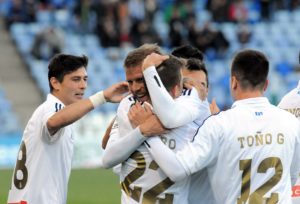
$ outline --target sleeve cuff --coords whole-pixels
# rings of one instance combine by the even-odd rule
[[[151,75],[149,76],[153,75],[157,73],[155,66],[151,66],[149,67],[143,71],[143,73],[145,77],[149,75]]]

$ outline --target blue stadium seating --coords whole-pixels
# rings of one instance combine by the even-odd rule
[[[227,78],[229,75],[230,59],[235,52],[244,48],[249,48],[261,50],[270,58],[271,64],[271,70],[274,70],[283,77],[287,78],[294,73],[294,68],[297,64],[297,57],[300,44],[300,24],[295,22],[295,26],[289,26],[288,22],[292,21],[297,22],[300,18],[300,12],[277,11],[272,22],[255,22],[255,14],[252,20],[254,23],[249,26],[252,36],[249,42],[244,45],[240,44],[237,39],[237,33],[238,25],[231,23],[213,24],[221,30],[230,43],[230,47],[226,53],[225,59],[216,60],[216,53],[213,49],[206,52],[206,61],[209,72],[211,84],[209,99],[213,97],[214,93],[218,95],[217,102],[222,107],[228,107],[228,102],[231,102]],[[116,48],[106,49],[101,47],[101,44],[96,36],[92,34],[84,35],[75,34],[64,28],[69,22],[70,12],[57,11],[53,13],[42,11],[38,13],[38,22],[33,24],[26,25],[22,24],[14,24],[11,28],[11,34],[16,43],[18,49],[25,57],[33,76],[41,90],[46,94],[48,91],[48,85],[45,81],[47,69],[47,61],[42,61],[32,60],[29,51],[35,35],[39,31],[41,26],[45,26],[48,24],[59,26],[65,29],[65,45],[64,52],[66,53],[79,55],[84,54],[90,57],[89,73],[90,77],[89,82],[90,86],[87,92],[92,93],[100,89],[104,88],[117,81],[125,79],[122,61],[130,49]],[[165,41],[168,37],[168,27],[164,21],[162,12],[158,12],[154,20],[154,25],[160,36]],[[197,17],[199,21],[212,18],[210,13],[203,10],[197,13]],[[196,1],[197,9],[203,9],[204,4],[200,1]],[[114,106],[107,106],[99,111],[106,111],[113,110]],[[108,57],[112,53],[115,55],[119,55],[119,59],[115,60]],[[286,85],[283,92],[287,92],[287,89],[292,85]],[[275,92],[282,93],[282,91],[276,90],[272,90],[272,94]],[[287,84],[294,84],[296,80],[293,80]],[[169,2],[165,2],[163,6],[167,6]],[[279,89],[283,87],[275,87]],[[271,94],[267,92],[267,95]]]
[[[1,137],[8,134],[20,134],[20,125],[16,115],[12,109],[11,103],[8,101],[4,92],[1,88],[0,90],[0,135]]]

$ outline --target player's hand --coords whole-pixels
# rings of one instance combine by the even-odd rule
[[[207,98],[207,90],[205,86],[201,85],[200,85],[198,89],[196,86],[196,90],[197,88],[199,98],[203,101]]]
[[[186,77],[184,77],[183,80],[183,86],[188,89],[193,89],[191,88],[195,87],[198,93],[199,98],[203,101],[207,98],[207,87],[206,89],[205,85],[195,82],[193,79]]]
[[[216,114],[220,112],[220,110],[216,103],[216,101],[214,97],[210,105],[210,107],[211,114]]]
[[[183,87],[187,89],[191,89],[196,86],[194,85],[192,80],[186,77],[184,77],[183,80]]]
[[[133,128],[137,127],[138,126],[147,120],[153,113],[151,108],[149,104],[148,104],[145,102],[142,106],[140,102],[136,102],[130,109],[128,113],[128,117],[131,124]]]
[[[151,54],[147,56],[144,60],[142,65],[142,69],[143,71],[148,68],[152,66],[157,66],[161,64],[164,60],[169,59],[169,56],[167,55],[162,55],[155,53],[151,53]]]
[[[146,121],[139,126],[140,128],[140,130],[143,136],[147,137],[160,135],[161,134],[167,133],[169,130],[164,127],[156,115],[152,114]]]
[[[103,91],[104,95],[106,101],[114,103],[116,103],[120,102],[123,98],[129,94],[128,82],[120,82],[118,83],[113,85]]]

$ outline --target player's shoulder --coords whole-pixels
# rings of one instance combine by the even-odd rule
[[[131,94],[127,96],[122,99],[120,103],[121,104],[134,103],[135,101],[134,96]]]
[[[118,107],[118,109],[128,109],[131,105],[135,103],[135,99],[131,93],[130,95],[129,95],[122,99]]]
[[[296,116],[291,110],[284,108],[276,107],[275,105],[274,109],[275,107],[278,112],[278,114],[281,119],[286,118],[288,121],[296,119],[297,122],[297,118],[294,116]]]
[[[190,96],[192,92],[192,89],[183,88],[181,95],[182,96]]]
[[[196,89],[197,88],[192,87],[194,88],[189,89],[185,88],[183,88],[181,95],[181,97],[194,97],[198,98],[198,93]]]
[[[47,97],[46,101],[39,106],[36,110],[38,112],[44,113],[49,112],[57,112],[63,109],[65,106],[62,102],[52,95],[50,93]]]
[[[296,104],[300,106],[300,90],[297,88],[295,88],[285,95],[283,97],[280,102],[279,101],[278,107],[283,108],[293,106]]]

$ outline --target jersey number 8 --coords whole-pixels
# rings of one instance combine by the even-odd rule
[[[14,184],[17,189],[23,189],[26,185],[28,177],[28,171],[25,165],[26,159],[26,147],[24,141],[22,141],[18,154],[18,156],[15,169],[14,172]]]

